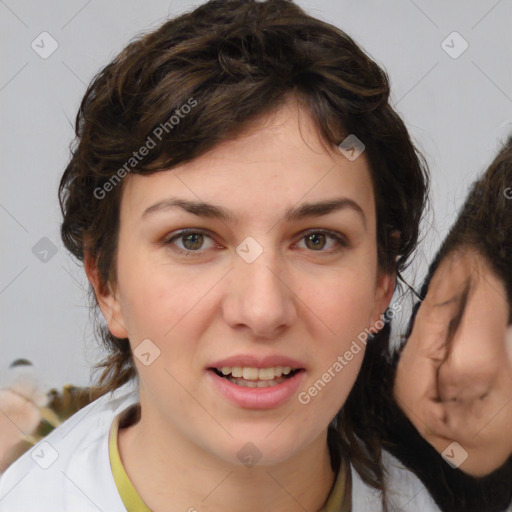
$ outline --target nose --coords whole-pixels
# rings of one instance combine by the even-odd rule
[[[490,334],[486,339],[476,335],[463,323],[453,338],[449,355],[439,369],[439,393],[441,401],[445,402],[456,401],[468,403],[481,399],[487,394],[503,361],[502,355],[499,350],[494,350],[495,346],[499,344]]]
[[[245,329],[254,337],[265,339],[272,339],[278,337],[288,327],[294,324],[297,317],[296,304],[296,293],[282,265],[271,251],[264,250],[262,254],[252,263],[248,263],[241,257],[235,254],[232,271],[227,274],[226,291],[223,303],[223,311],[224,319],[228,325],[234,329],[240,330]]]

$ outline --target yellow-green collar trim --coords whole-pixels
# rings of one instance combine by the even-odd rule
[[[117,439],[119,426],[119,419],[122,413],[116,416],[112,424],[109,439],[109,456],[113,477],[119,494],[127,512],[151,512],[135,489],[125,470],[119,455]],[[345,461],[341,456],[341,462],[340,469],[332,489],[323,507],[319,512],[350,512],[350,496],[345,496],[345,493],[351,493],[351,487],[349,484],[346,490],[347,476],[347,469]]]
[[[325,504],[319,512],[350,512],[350,506],[347,507],[345,492],[351,492],[351,489],[345,489],[346,483],[346,465],[343,457],[342,457],[339,471],[332,489]]]
[[[117,439],[118,435],[119,415],[113,420],[109,440],[109,456],[114,480],[119,494],[127,512],[151,512],[136,491],[125,470],[119,455]]]

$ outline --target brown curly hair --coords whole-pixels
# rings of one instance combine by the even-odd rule
[[[63,216],[61,234],[64,244],[75,257],[84,262],[86,251],[96,263],[102,287],[116,280],[116,256],[122,177],[128,172],[148,175],[192,160],[240,132],[256,118],[276,110],[292,96],[310,112],[323,139],[330,145],[338,145],[351,133],[363,141],[371,172],[376,201],[378,262],[382,269],[400,275],[417,243],[420,220],[427,201],[428,173],[426,162],[413,144],[404,123],[389,104],[390,87],[386,73],[342,30],[307,14],[290,0],[210,0],[196,9],[166,22],[156,30],[136,39],[94,77],[83,98],[76,119],[76,137],[71,159],[60,181],[59,199]],[[113,390],[137,375],[128,339],[119,339],[97,322],[96,329],[109,354],[96,368],[104,368],[98,385],[102,392]],[[156,144],[140,161],[133,156],[149,139]],[[95,295],[91,287],[92,308],[98,313]],[[377,486],[377,480],[368,473],[364,478]],[[172,115],[180,116],[179,122],[169,126]]]

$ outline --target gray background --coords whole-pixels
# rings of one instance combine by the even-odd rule
[[[0,0],[1,67],[0,80],[0,148],[0,226],[2,241],[0,256],[0,381],[8,379],[7,366],[16,358],[25,357],[32,361],[44,387],[90,384],[90,367],[104,355],[93,336],[87,298],[87,281],[83,270],[67,253],[59,238],[60,213],[56,186],[68,160],[74,118],[87,83],[137,34],[157,27],[167,18],[199,5],[202,1],[82,0],[48,0],[41,2],[18,0]],[[473,178],[488,165],[499,144],[512,129],[512,0],[373,0],[298,0],[298,4],[312,15],[337,25],[356,39],[391,75],[393,103],[406,122],[416,143],[426,153],[432,174],[432,211],[424,226],[424,240],[408,278],[418,286],[431,257],[446,232]],[[450,57],[441,43],[456,30],[470,46],[457,58]],[[40,33],[48,32],[58,45],[57,50],[45,60],[30,46],[34,40],[41,52],[51,48],[51,41]],[[49,247],[49,240],[57,253],[48,252],[46,263],[35,256],[33,248]],[[452,46],[451,52],[460,52],[462,41],[450,36],[445,44]]]

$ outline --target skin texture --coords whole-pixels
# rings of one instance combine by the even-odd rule
[[[467,452],[468,457],[460,466],[461,470],[474,476],[483,476],[500,467],[512,453],[512,439],[510,435],[512,420],[512,387],[511,330],[508,324],[509,307],[503,282],[493,273],[485,258],[472,249],[466,248],[447,254],[434,274],[426,296],[417,314],[412,332],[402,353],[397,369],[394,391],[395,397],[403,410],[424,438],[441,454],[455,440]]]
[[[143,500],[154,511],[187,510],[194,506],[202,511],[274,511],[318,510],[322,506],[334,481],[326,442],[328,425],[344,402],[359,372],[364,349],[305,406],[295,396],[279,407],[259,411],[235,406],[212,386],[206,369],[214,360],[247,353],[259,357],[281,354],[301,361],[307,372],[299,392],[308,389],[350,346],[360,332],[373,325],[388,306],[394,287],[394,277],[377,271],[375,201],[369,168],[364,154],[351,163],[336,148],[328,149],[320,140],[309,114],[293,101],[266,117],[258,119],[243,133],[190,163],[148,176],[131,175],[125,180],[121,205],[117,281],[101,294],[93,261],[86,259],[86,270],[112,334],[129,338],[133,350],[148,337],[162,353],[149,367],[135,359],[140,380],[141,421],[120,431],[119,450],[128,474]],[[145,209],[170,196],[219,204],[240,216],[238,222],[199,217],[179,209],[168,209],[140,219]],[[341,196],[355,200],[366,218],[348,207],[321,217],[289,222],[281,220],[286,208]],[[172,246],[183,249],[199,246],[199,254],[178,255],[164,242],[186,227],[209,230],[202,244],[177,237]],[[249,235],[263,248],[263,253],[250,265],[236,253],[236,247]],[[329,237],[310,242],[303,232],[312,229],[330,229],[346,237],[349,245],[334,253],[338,243]],[[248,442],[252,442],[263,456],[251,469],[242,465],[236,453]]]

